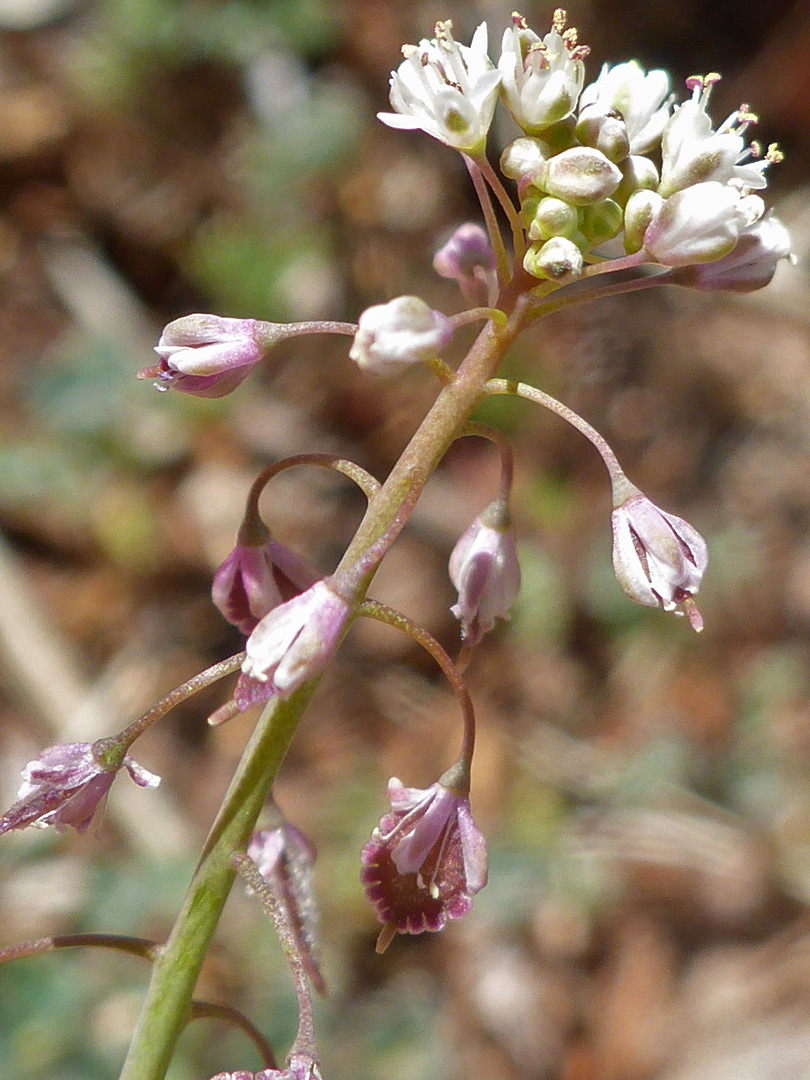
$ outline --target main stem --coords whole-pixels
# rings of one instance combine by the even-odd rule
[[[285,701],[276,701],[266,708],[243,755],[205,845],[204,851],[167,943],[153,966],[152,977],[120,1080],[163,1080],[178,1038],[188,1018],[193,991],[209,945],[234,879],[231,854],[244,850],[317,680],[311,681]],[[486,383],[498,367],[506,351],[523,326],[533,300],[524,294],[536,283],[520,270],[498,300],[507,320],[500,327],[488,321],[452,381],[442,391],[378,493],[373,496],[365,516],[338,569],[351,572],[376,543],[376,549],[362,576],[366,589],[380,560],[402,527],[422,488],[478,401],[484,396]]]

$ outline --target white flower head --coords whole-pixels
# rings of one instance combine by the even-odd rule
[[[753,225],[764,214],[763,200],[755,195],[745,195],[734,185],[710,181],[691,186],[676,192],[664,201],[644,235],[644,247],[653,259],[666,266],[681,266],[713,262],[729,254],[735,247],[743,231]]]
[[[709,181],[724,183],[732,181],[748,191],[764,188],[767,184],[764,172],[768,165],[782,159],[776,146],[770,146],[765,157],[758,142],[747,146],[743,136],[747,128],[758,121],[747,105],[742,105],[714,131],[706,110],[713,86],[720,80],[720,75],[712,73],[705,76],[693,76],[687,79],[687,87],[692,90],[692,97],[677,108],[667,123],[662,135],[662,163],[660,193],[666,197],[689,186]]]
[[[413,296],[401,296],[381,305],[375,305],[365,310],[359,318],[357,331],[349,355],[362,369],[386,375],[412,364],[436,359],[451,341],[453,331],[451,321],[440,312],[432,309],[420,298]]]
[[[449,146],[474,156],[483,152],[498,95],[501,73],[495,69],[487,54],[488,37],[486,23],[479,25],[469,46],[460,45],[452,37],[450,21],[436,23],[434,39],[421,41],[418,46],[403,46],[404,61],[390,78],[390,100],[394,113],[378,113],[378,118],[389,127],[410,130],[420,129]]]
[[[669,97],[669,75],[665,71],[658,69],[646,73],[635,60],[612,66],[604,65],[597,79],[583,90],[580,100],[580,110],[594,108],[605,114],[614,109],[621,114],[627,129],[631,154],[645,154],[654,148],[659,141],[669,116],[671,101]]]
[[[575,28],[565,29],[566,15],[561,8],[554,12],[551,31],[542,39],[528,27],[524,18],[515,12],[512,26],[505,31],[498,66],[503,76],[501,90],[504,102],[518,124],[531,136],[572,115],[584,82],[584,59],[590,50],[578,44]]]

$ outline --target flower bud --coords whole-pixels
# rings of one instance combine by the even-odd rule
[[[649,158],[636,155],[630,155],[618,164],[623,178],[612,196],[623,207],[634,192],[640,189],[657,190],[659,182],[659,175],[656,166]]]
[[[622,178],[621,170],[600,151],[587,147],[573,147],[560,153],[540,167],[534,182],[549,193],[576,206],[582,206],[609,197],[614,192]]]
[[[471,303],[487,301],[489,280],[495,271],[495,257],[487,234],[481,226],[473,223],[467,223],[458,227],[443,246],[436,253],[433,260],[433,269],[442,277],[456,280],[465,298]]]
[[[554,237],[541,244],[537,243],[531,245],[524,256],[523,265],[527,272],[536,278],[552,280],[561,284],[576,280],[582,272],[583,260],[582,252],[575,242],[565,237]]]
[[[529,228],[529,239],[534,240],[545,240],[555,236],[570,236],[579,228],[579,215],[576,208],[560,199],[549,196],[538,200]]]
[[[583,145],[599,150],[611,161],[618,164],[629,155],[629,140],[626,126],[621,114],[614,109],[604,112],[597,104],[582,109],[576,127],[576,136]]]
[[[656,192],[645,189],[641,189],[632,194],[627,202],[624,217],[624,239],[625,249],[628,254],[633,254],[642,248],[647,230],[663,205],[664,199]]]
[[[611,199],[606,199],[582,209],[580,226],[582,232],[593,245],[602,243],[617,235],[621,231],[623,220],[623,212],[618,203]]]
[[[684,520],[661,510],[637,489],[631,488],[631,494],[612,512],[614,572],[621,587],[632,601],[647,606],[660,606],[677,614],[687,613],[692,629],[702,630],[702,619],[692,599],[699,587],[708,559],[706,543],[698,532]],[[675,611],[681,605],[683,611]]]
[[[676,283],[707,291],[722,290],[744,293],[757,290],[769,284],[780,260],[790,258],[790,235],[781,221],[773,215],[768,215],[742,231],[736,247],[722,259],[710,263],[680,268],[670,280]]]
[[[515,535],[505,501],[497,498],[470,526],[458,541],[450,557],[449,569],[450,577],[458,592],[458,602],[450,609],[461,622],[462,639],[473,646],[493,627],[496,618],[507,618],[509,610],[518,593],[520,585],[520,569],[517,556]]]
[[[742,231],[761,217],[764,207],[762,200],[756,195],[742,196],[736,187],[712,181],[691,186],[666,199],[645,234],[644,246],[653,258],[664,265],[679,266],[709,262],[720,259],[734,249]]]
[[[509,178],[519,181],[530,177],[552,156],[553,152],[547,142],[539,138],[524,136],[516,139],[505,148],[501,156],[500,163],[501,171]]]
[[[421,299],[414,296],[400,296],[385,304],[372,306],[361,314],[354,340],[349,356],[360,368],[380,374],[386,374],[419,362],[428,361],[438,358],[451,341],[453,332],[450,320],[440,312],[433,310]]]
[[[612,66],[604,65],[597,80],[585,88],[580,99],[581,115],[590,107],[594,106],[605,112],[616,109],[624,121],[630,142],[629,151],[635,155],[646,154],[657,145],[669,115],[670,104],[667,98],[669,87],[669,77],[664,70],[656,70],[646,73],[637,62],[631,61]]]

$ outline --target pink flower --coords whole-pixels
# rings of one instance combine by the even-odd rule
[[[198,396],[219,397],[233,391],[263,358],[274,339],[273,329],[277,330],[278,339],[289,335],[288,328],[255,320],[227,318],[206,314],[192,314],[175,320],[166,326],[155,349],[160,358],[159,365],[139,372],[139,378],[156,377],[158,390],[173,388]]]
[[[238,1070],[234,1072],[221,1072],[210,1078],[210,1080],[322,1080],[322,1076],[318,1062],[310,1054],[291,1053],[286,1069],[268,1068],[254,1073],[246,1070]]]
[[[485,840],[473,821],[468,797],[439,782],[424,790],[407,788],[395,777],[387,785],[392,812],[384,816],[363,850],[361,878],[367,895],[384,927],[378,948],[384,947],[395,932],[412,934],[442,930],[447,918],[456,919],[469,912],[472,897],[487,883],[487,857]]]
[[[352,611],[351,604],[336,593],[327,580],[317,582],[301,594],[274,608],[259,622],[246,643],[246,656],[234,697],[239,710],[243,711],[251,705],[278,696],[286,698],[307,681],[322,672],[335,652]]]
[[[52,825],[61,833],[69,826],[81,834],[87,830],[96,811],[105,798],[121,766],[108,767],[98,759],[94,751],[95,743],[72,743],[52,746],[43,750],[39,758],[26,765],[22,772],[23,783],[18,792],[18,800],[0,819],[0,833],[30,825],[41,827]],[[121,764],[140,787],[156,787],[160,779],[136,763],[129,755],[125,755]]]
[[[698,591],[708,560],[707,546],[701,535],[686,521],[661,510],[639,491],[635,489],[613,512],[613,565],[618,582],[630,599],[645,606],[660,606],[677,614],[687,613],[692,629],[702,630],[702,619],[691,597]]]
[[[319,576],[307,561],[273,539],[268,534],[264,542],[253,546],[240,540],[215,572],[212,585],[212,600],[224,617],[246,635],[250,635],[263,617],[272,609],[300,594],[317,581]]]
[[[517,557],[515,535],[503,500],[495,500],[471,525],[458,541],[450,557],[449,568],[450,577],[458,592],[458,601],[450,610],[460,620],[463,640],[473,646],[493,627],[496,617],[506,618],[520,588],[520,569]]]
[[[272,889],[278,903],[283,911],[297,952],[314,985],[320,993],[325,993],[325,985],[317,957],[317,912],[312,877],[315,855],[314,846],[302,832],[283,819],[277,827],[259,830],[254,833],[247,848],[247,855],[256,865],[259,872]]]

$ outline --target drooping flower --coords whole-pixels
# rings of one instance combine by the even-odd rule
[[[325,993],[325,985],[317,955],[317,908],[312,880],[315,857],[315,847],[302,832],[283,818],[276,827],[258,830],[253,835],[247,849],[247,855],[255,864],[260,874],[272,889],[287,922],[293,945],[313,983],[320,993]]]
[[[262,618],[272,609],[300,594],[316,582],[320,576],[306,560],[272,538],[265,530],[265,539],[258,543],[248,543],[241,533],[238,542],[214,574],[212,585],[212,600],[224,617],[246,635],[250,635]]]
[[[501,54],[498,65],[503,77],[501,91],[505,104],[520,127],[529,135],[536,135],[570,115],[574,110],[584,82],[584,61],[589,48],[577,44],[577,34],[574,28],[565,29],[565,12],[558,8],[554,13],[551,31],[542,39],[528,27],[524,18],[516,13],[512,17],[513,25],[504,32]]]
[[[289,335],[288,328],[248,319],[226,318],[208,314],[192,314],[175,320],[166,326],[155,349],[160,358],[159,365],[139,372],[139,378],[156,378],[156,386],[162,390],[172,388],[201,397],[218,397],[233,391],[263,358],[272,342],[272,329],[277,329],[278,339]]]
[[[596,80],[584,89],[580,98],[580,117],[590,110],[607,115],[612,109],[618,111],[624,122],[629,142],[629,153],[635,155],[647,154],[657,146],[668,119],[671,103],[668,96],[670,80],[667,72],[659,69],[647,72],[634,60],[612,66],[605,64]]]
[[[744,293],[757,290],[769,284],[773,277],[779,262],[791,258],[791,240],[787,229],[776,216],[769,214],[742,231],[735,247],[727,256],[713,262],[683,268],[670,280],[704,291],[724,290]]]
[[[466,784],[453,785],[450,769],[441,780],[425,790],[408,788],[395,778],[389,780],[388,795],[392,810],[384,816],[363,850],[361,876],[366,893],[384,927],[377,946],[381,951],[396,933],[411,934],[442,930],[447,918],[456,919],[469,912],[472,897],[487,883],[487,857],[485,840],[472,818]]]
[[[709,181],[687,187],[666,198],[645,232],[643,246],[654,260],[666,266],[681,266],[713,262],[729,254],[736,246],[742,233],[753,225],[763,215],[764,203],[759,196],[742,194],[736,186],[715,181]]]
[[[493,627],[496,618],[508,618],[508,612],[519,591],[521,577],[516,548],[516,539],[507,504],[504,499],[497,499],[475,519],[456,544],[450,557],[449,566],[450,577],[458,592],[458,601],[450,610],[460,620],[463,640],[473,646]]]
[[[458,44],[452,37],[450,21],[436,23],[434,40],[421,40],[418,46],[405,45],[402,51],[405,59],[390,79],[390,100],[394,113],[378,113],[378,118],[389,127],[410,130],[420,129],[449,146],[474,156],[483,152],[498,95],[501,73],[495,69],[487,54],[487,28],[484,22],[478,27],[469,47]]]
[[[380,374],[387,374],[419,362],[429,361],[438,358],[452,339],[453,331],[451,321],[440,312],[432,309],[417,296],[400,296],[384,304],[371,306],[360,315],[357,331],[349,355],[360,368]]]
[[[259,622],[246,643],[246,656],[233,698],[241,712],[251,705],[278,696],[285,699],[304,683],[324,670],[336,649],[352,611],[351,604],[340,596],[326,579],[317,582],[301,594],[274,608]]]
[[[473,223],[465,223],[456,228],[444,245],[433,256],[433,269],[442,277],[456,280],[465,298],[471,303],[486,303],[492,288],[496,285],[495,268],[495,257],[487,234],[481,226]]]
[[[161,779],[143,768],[128,755],[124,756],[120,764],[111,766],[99,759],[96,752],[96,744],[86,743],[56,744],[43,750],[38,758],[28,763],[22,771],[23,782],[18,793],[18,799],[0,819],[0,834],[30,825],[42,828],[52,824],[59,833],[71,827],[81,834],[87,830],[96,811],[103,802],[120,768],[124,767],[135,783],[143,787],[156,787]]]
[[[700,631],[703,625],[701,616],[692,598],[698,590],[708,562],[708,553],[705,541],[693,526],[679,517],[662,511],[637,489],[628,485],[629,494],[612,512],[613,544],[613,566],[619,584],[629,598],[639,604],[687,615],[694,630]]]
[[[716,180],[724,184],[732,180],[746,191],[761,189],[767,185],[764,171],[768,164],[781,157],[774,146],[764,158],[753,160],[761,151],[757,143],[747,147],[743,135],[748,127],[757,122],[757,118],[745,104],[733,113],[714,131],[706,110],[713,87],[721,78],[717,73],[704,76],[691,76],[686,85],[692,91],[692,97],[677,107],[664,128],[661,141],[662,165],[659,191],[664,197],[695,184]]]

